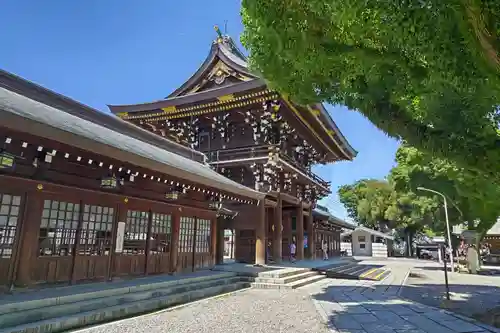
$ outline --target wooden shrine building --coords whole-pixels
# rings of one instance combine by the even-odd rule
[[[322,247],[323,242],[326,242],[328,251],[328,257],[339,256],[341,251],[341,234],[346,231],[354,230],[356,226],[346,222],[332,215],[326,207],[317,204],[316,207],[313,211],[314,235],[313,233],[314,241],[314,252],[317,258],[322,258]]]
[[[218,36],[212,45],[208,56],[200,67],[186,82],[164,99],[152,102],[132,105],[111,105],[110,110],[120,118],[158,135],[205,153],[213,170],[236,182],[265,194],[264,203],[257,208],[235,202],[223,202],[224,207],[238,213],[233,219],[225,220],[223,228],[236,229],[235,246],[235,258],[241,261],[262,264],[266,261],[266,247],[272,247],[272,256],[276,262],[287,256],[290,242],[295,238],[298,259],[314,256],[314,246],[303,247],[305,236],[313,234],[313,209],[317,201],[330,193],[330,184],[311,171],[313,165],[353,159],[356,153],[343,136],[322,104],[302,106],[296,104],[290,99],[268,88],[264,80],[249,69],[245,57],[229,36],[223,36],[217,28]],[[309,238],[314,244],[314,236]]]
[[[204,154],[151,133],[111,115],[105,114],[8,73],[0,71],[0,287],[27,286],[42,283],[64,283],[91,280],[108,280],[114,277],[191,271],[213,267],[217,250],[217,218],[222,201],[228,205],[253,206],[254,210],[263,210],[266,194],[247,187],[216,172],[206,163]]]

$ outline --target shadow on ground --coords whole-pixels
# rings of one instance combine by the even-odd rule
[[[445,308],[456,313],[483,321],[483,322],[500,327],[500,321],[498,317],[500,314],[500,288],[496,286],[466,285],[449,283],[450,301],[446,300],[446,289],[444,284],[408,284],[402,287],[400,294],[401,297],[430,306]]]
[[[500,269],[496,268],[491,268],[483,267],[478,273],[478,275],[492,276],[496,276],[500,277]],[[440,266],[418,266],[414,268],[426,271],[424,270],[431,271],[444,271],[444,267]],[[448,266],[447,267],[448,272],[450,272],[452,267]],[[468,274],[466,273],[461,273],[464,274]]]
[[[342,332],[368,332],[372,333],[415,332],[442,333],[483,331],[486,327],[479,327],[481,323],[474,322],[468,318],[452,315],[443,310],[438,311],[433,307],[441,307],[445,290],[432,295],[428,298],[419,298],[414,296],[427,292],[419,288],[409,287],[400,291],[407,296],[398,296],[398,287],[377,285],[362,288],[353,286],[328,286],[312,296],[317,302],[317,306],[323,309],[327,316],[330,326]],[[469,300],[460,300],[451,304],[460,309],[459,304],[465,305]],[[483,320],[484,324],[492,324]],[[459,315],[464,313],[457,311]],[[453,288],[459,289],[457,285]],[[410,301],[422,303],[418,304]]]

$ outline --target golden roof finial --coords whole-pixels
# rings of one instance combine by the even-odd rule
[[[217,38],[217,42],[220,42],[218,43],[222,42],[223,35],[222,34],[217,24],[216,26],[215,24],[214,28],[218,36]]]

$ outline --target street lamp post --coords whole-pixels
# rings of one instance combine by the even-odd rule
[[[438,195],[442,197],[444,201],[444,205],[445,217],[447,231],[448,241],[448,245],[450,250],[451,272],[454,272],[454,266],[453,249],[452,245],[450,228],[448,216],[447,204],[447,200],[445,195],[437,191],[433,190],[423,187],[417,187],[417,189],[423,191],[427,191]],[[446,261],[446,257],[444,260]]]

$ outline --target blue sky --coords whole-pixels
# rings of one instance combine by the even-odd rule
[[[222,0],[149,1],[97,0],[74,1],[62,0],[2,0],[0,15],[2,26],[0,33],[0,68],[16,74],[103,111],[108,112],[106,104],[121,104],[145,102],[163,98],[185,81],[197,68],[206,57],[215,34],[213,27],[216,23],[223,29],[226,20],[229,35],[237,40],[243,28],[239,16],[240,1]],[[320,176],[332,183],[332,195],[323,202],[339,217],[345,218],[345,211],[339,202],[336,193],[338,186],[349,183],[361,178],[383,178],[394,164],[394,154],[398,144],[376,128],[360,114],[341,107],[327,106],[338,126],[359,154],[353,162],[344,162],[315,168]]]

